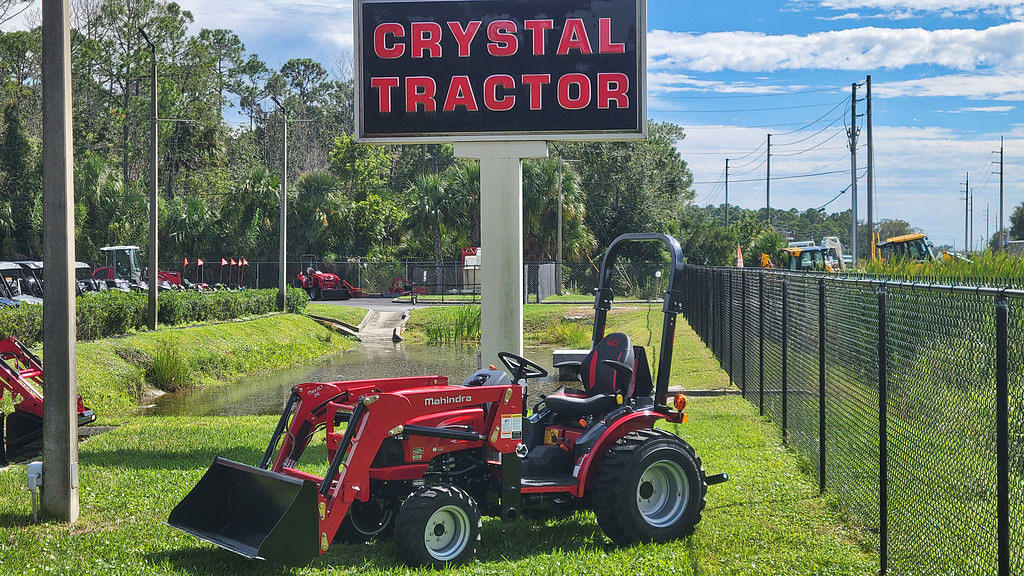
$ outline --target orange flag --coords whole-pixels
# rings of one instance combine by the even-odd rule
[[[186,268],[189,264],[188,258],[186,256],[184,259],[184,265]]]
[[[242,264],[244,266],[248,266],[249,263],[248,263],[247,259],[244,259],[243,257]]]
[[[202,266],[204,265],[204,261],[201,259],[197,259],[197,266]]]
[[[222,257],[221,262],[221,266],[224,266],[228,264],[227,260],[226,259]]]
[[[738,243],[737,248],[737,267],[739,268],[743,268],[744,266],[744,262],[741,247]]]
[[[236,266],[236,262],[234,258],[231,258],[230,261],[231,266]]]

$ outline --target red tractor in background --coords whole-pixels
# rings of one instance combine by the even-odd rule
[[[300,257],[300,271],[295,280],[295,286],[301,288],[306,291],[311,300],[345,300],[362,295],[361,291],[339,277],[335,274],[321,271],[318,259],[313,255],[307,254]]]
[[[481,536],[481,516],[538,518],[592,508],[602,529],[615,543],[662,542],[690,535],[701,518],[708,486],[728,480],[726,475],[707,476],[693,447],[679,437],[655,426],[658,422],[685,423],[685,398],[677,396],[669,406],[667,396],[677,314],[682,311],[683,256],[677,240],[663,234],[629,234],[614,240],[605,257],[594,306],[593,348],[583,361],[572,365],[580,376],[581,390],[563,388],[538,400],[528,412],[527,381],[547,375],[545,368],[512,353],[499,354],[506,371],[489,366],[454,387],[442,375],[295,385],[262,459],[256,467],[218,458],[197,485],[172,511],[167,524],[239,555],[303,566],[338,542],[356,543],[392,537],[399,556],[408,564],[441,567],[470,560]],[[611,265],[625,244],[640,241],[663,241],[672,253],[672,275],[664,306],[664,323],[655,384],[644,347],[633,345],[626,334],[605,334],[605,321],[612,302]],[[322,477],[300,468],[299,461],[319,430],[325,435],[329,463]]]
[[[43,407],[43,369],[41,360],[19,341],[12,337],[0,342],[0,401],[7,392],[14,405],[14,412],[6,416],[0,411],[0,465],[6,464],[9,457],[17,456],[30,450],[42,437]],[[97,418],[91,409],[85,406],[81,396],[77,398],[78,426],[92,423]]]
[[[99,250],[106,255],[106,266],[96,268],[92,275],[93,280],[106,281],[110,288],[118,288],[128,290],[139,290],[146,289],[148,278],[144,275],[139,263],[139,246],[108,246]],[[158,271],[158,282],[161,288],[168,289],[180,289],[182,285],[182,275],[178,272]]]

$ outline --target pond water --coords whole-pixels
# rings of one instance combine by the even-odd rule
[[[409,376],[436,375],[447,376],[451,384],[458,384],[477,369],[476,349],[468,346],[441,347],[418,344],[379,342],[368,342],[348,351],[328,356],[313,363],[258,375],[240,378],[224,385],[198,389],[194,391],[162,396],[145,412],[150,414],[188,416],[279,414],[287,401],[292,387],[305,382],[326,382]],[[525,352],[526,357],[549,369],[551,373],[553,348],[529,348]],[[544,381],[531,381],[530,398],[553,391],[559,385],[553,376]]]

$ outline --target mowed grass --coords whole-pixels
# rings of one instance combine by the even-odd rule
[[[353,326],[358,326],[365,317],[367,313],[367,309],[354,306],[329,304],[317,302],[312,302],[306,306],[306,313],[343,322]]]
[[[755,574],[869,574],[877,559],[864,551],[819,497],[794,455],[781,447],[773,426],[758,418],[745,400],[734,398],[693,399],[686,424],[666,427],[694,444],[710,473],[729,472],[732,481],[709,489],[704,518],[692,537],[669,543],[618,547],[605,538],[590,512],[547,523],[485,521],[477,561],[444,574],[675,574],[686,575]],[[74,528],[58,524],[29,525],[30,500],[22,485],[24,470],[20,465],[0,473],[0,493],[11,495],[0,501],[0,559],[17,574],[62,574],[67,576],[276,574],[419,574],[432,571],[399,564],[392,542],[363,545],[337,545],[307,567],[295,570],[257,561],[249,561],[205,544],[163,525],[171,509],[196,483],[216,454],[251,464],[258,461],[276,420],[272,417],[219,417],[202,419],[134,417],[123,426],[81,445],[82,519]]]
[[[710,489],[703,520],[692,537],[668,543],[618,547],[604,536],[590,511],[543,523],[486,519],[476,561],[441,574],[538,574],[823,575],[857,575],[875,572],[878,559],[818,494],[801,458],[781,445],[776,428],[740,397],[692,398],[686,424],[664,426],[694,445],[710,474],[727,472],[732,480]],[[82,521],[72,527],[56,523],[29,525],[30,499],[23,486],[24,466],[13,466],[0,476],[0,574],[65,574],[69,576],[280,574],[420,574],[434,571],[401,565],[391,541],[362,545],[338,545],[303,569],[296,569],[240,558],[163,525],[172,507],[194,486],[216,455],[251,464],[259,460],[275,424],[276,417],[227,417],[189,418],[130,417],[116,429],[80,445]],[[678,325],[673,385],[688,385],[687,370],[716,373],[716,363],[690,328]],[[646,334],[647,310],[623,310],[613,313],[608,328]],[[538,327],[547,322],[577,322],[578,309],[560,312],[545,306],[526,313],[532,326]],[[313,472],[325,468],[325,453],[319,440],[309,454],[319,456],[302,467]],[[660,329],[660,314],[652,313],[655,330]]]

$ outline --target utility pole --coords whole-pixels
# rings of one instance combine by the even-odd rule
[[[42,510],[64,522],[76,522],[79,516],[79,490],[77,433],[76,324],[75,273],[73,266],[75,260],[72,101],[70,22],[69,0],[43,0],[41,8],[42,26],[42,136],[44,259],[46,263],[46,281],[43,285],[46,308],[43,317],[43,336],[46,359],[46,399],[43,409],[43,474],[45,485],[41,496]]]
[[[140,27],[138,30],[148,45],[150,50],[151,88],[150,92],[151,124],[150,163],[150,191],[149,206],[150,210],[149,245],[149,264],[147,326],[150,330],[156,330],[158,322],[159,257],[158,186],[159,123],[158,112],[158,86],[156,46],[144,30]]]
[[[969,206],[970,214],[969,218],[970,224],[970,250],[972,253],[975,252],[974,238],[974,234],[973,227],[975,222],[974,213],[974,191],[972,186],[970,189],[970,195]]]
[[[285,312],[287,308],[286,296],[287,280],[286,270],[287,264],[287,171],[288,151],[287,144],[288,140],[287,131],[288,118],[286,110],[276,97],[271,94],[271,98],[281,112],[283,132],[282,137],[282,166],[280,200],[279,243],[279,287],[278,302],[280,311]]]
[[[985,234],[981,242],[981,246],[984,251],[985,245],[985,240],[990,238],[990,208],[989,203],[986,202],[985,213],[986,217],[986,221]]]
[[[851,225],[852,245],[852,266],[856,269],[858,258],[858,202],[857,179],[857,140],[858,136],[856,107],[857,99],[857,83],[851,85],[852,94],[851,105],[851,121],[849,131],[849,146],[851,154],[851,177],[852,221]]]
[[[771,180],[771,134],[767,134],[767,149],[766,172],[766,196],[767,218],[770,227],[772,219],[771,210],[771,188],[770,184]]]
[[[969,253],[970,217],[970,203],[969,180],[969,171],[963,184],[965,196],[963,198],[965,202],[965,240],[964,249],[965,253]]]
[[[1001,135],[1000,142],[999,159],[998,163],[999,167],[999,219],[997,227],[998,233],[997,250],[1005,250],[1006,242],[1006,235],[1004,225],[1005,222],[1004,217],[1004,181],[1005,169],[1004,146],[1004,137]]]
[[[872,99],[872,93],[871,74],[866,77],[866,98],[867,154],[867,212],[868,226],[870,238],[870,259],[874,261],[876,254],[876,246],[874,212],[874,173]]]
[[[727,157],[725,167],[725,226],[728,227],[729,225],[729,165],[730,161]]]
[[[559,154],[558,161],[558,183],[557,232],[557,262],[556,266],[557,282],[557,294],[561,295],[563,290],[563,286],[562,282],[563,278],[562,272],[563,262],[563,203],[564,201],[563,188],[562,158]]]

